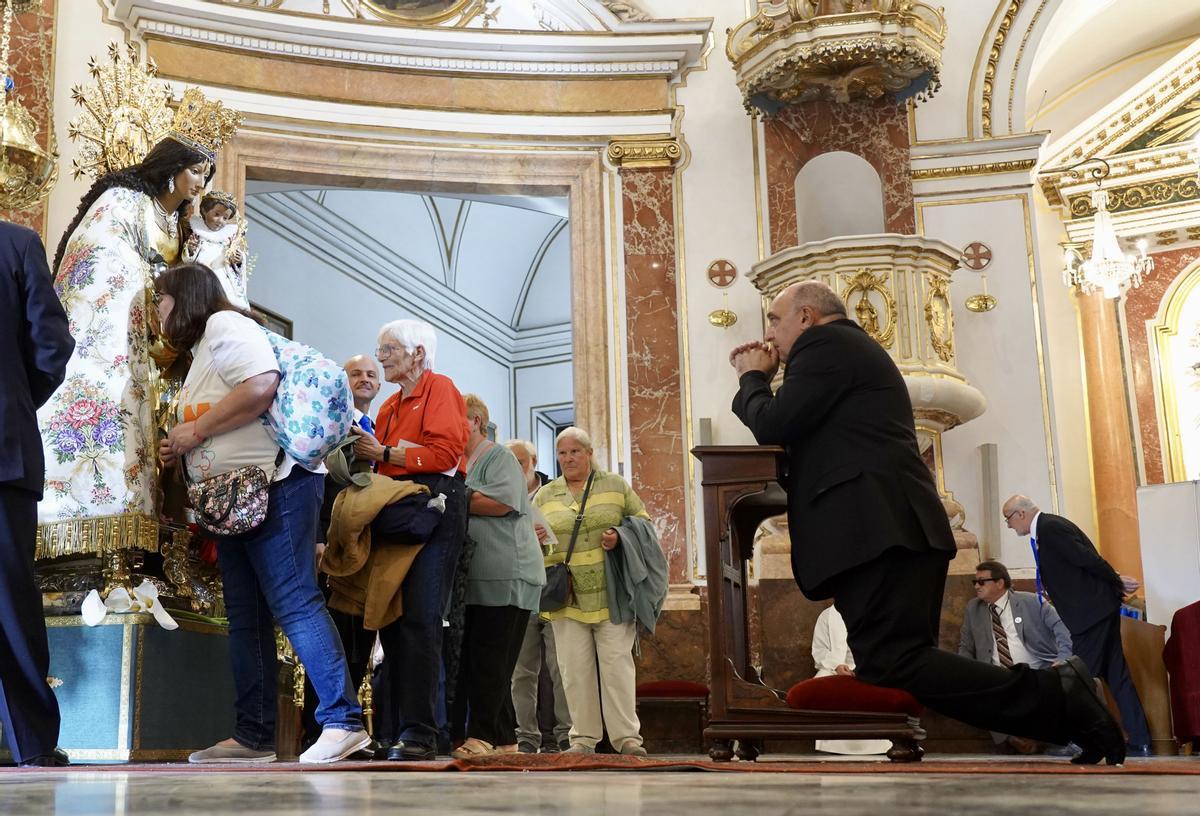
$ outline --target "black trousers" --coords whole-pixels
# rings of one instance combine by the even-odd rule
[[[0,485],[0,718],[4,726],[4,736],[17,762],[52,753],[58,742],[60,722],[59,704],[46,679],[49,671],[49,654],[41,594],[34,575],[34,559],[37,519],[37,495],[27,490]]]
[[[1051,670],[1034,670],[1022,663],[1010,670],[938,649],[939,622],[948,563],[944,553],[922,552],[896,547],[870,562],[836,576],[830,583],[835,605],[847,625],[848,644],[856,662],[856,674],[863,682],[906,690],[927,707],[958,720],[988,730],[1064,745],[1070,737],[1064,715],[1065,699],[1058,675]]]
[[[474,737],[494,745],[509,745],[516,742],[515,716],[511,701],[511,679],[519,654],[530,612],[513,606],[497,607],[467,605],[464,635],[457,692],[450,718],[452,739]]]
[[[1083,660],[1094,676],[1103,678],[1108,685],[1118,706],[1122,723],[1128,734],[1128,741],[1134,745],[1150,745],[1150,735],[1142,704],[1132,681],[1122,648],[1119,611],[1079,633],[1072,632],[1073,652]]]

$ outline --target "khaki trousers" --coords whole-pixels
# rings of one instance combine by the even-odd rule
[[[607,728],[609,739],[614,749],[620,752],[642,744],[639,721],[636,713],[635,670],[632,650],[635,639],[635,628],[632,622],[618,625],[608,622],[585,624],[567,618],[552,622],[561,677],[572,722],[570,744],[594,748]]]

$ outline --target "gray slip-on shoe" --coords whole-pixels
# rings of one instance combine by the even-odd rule
[[[254,750],[238,744],[230,746],[219,743],[208,748],[191,753],[188,758],[188,762],[194,764],[209,764],[232,763],[242,764],[269,763],[276,761],[276,753],[273,749],[263,750]]]

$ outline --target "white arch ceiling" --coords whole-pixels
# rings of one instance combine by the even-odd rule
[[[250,181],[247,186],[247,206],[252,218],[256,212],[304,211],[304,219],[320,230],[321,221],[353,225],[388,265],[425,278],[444,295],[465,299],[486,315],[487,320],[516,334],[570,324],[570,238],[566,197],[481,196],[312,187],[304,185]]]
[[[1025,57],[1030,60],[1024,115],[1032,129],[1066,132],[1158,68],[1200,34],[1200,3],[1193,0],[1161,0],[1148,6],[1143,0],[1062,0],[1047,20],[1035,52]]]

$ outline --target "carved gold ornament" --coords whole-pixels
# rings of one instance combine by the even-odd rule
[[[1200,183],[1194,174],[1139,184],[1106,188],[1108,202],[1106,209],[1112,214],[1152,207],[1195,201],[1200,199]],[[1094,215],[1096,211],[1090,192],[1069,197],[1068,205],[1072,218],[1081,218]]]
[[[682,156],[682,150],[679,142],[673,139],[660,139],[658,140],[621,140],[610,142],[607,151],[608,160],[615,166],[626,168],[665,168],[673,166]]]
[[[74,178],[86,175],[95,178],[139,163],[154,144],[166,136],[172,124],[172,114],[168,106],[170,87],[157,81],[157,68],[152,59],[141,66],[135,45],[122,46],[113,42],[108,48],[108,61],[105,65],[93,57],[89,62],[92,84],[72,87],[72,98],[83,112],[69,123],[68,132],[71,139],[78,143],[80,155],[73,160],[72,166]]]
[[[944,278],[932,278],[927,294],[924,310],[931,343],[939,358],[944,362],[950,363],[954,355],[953,343],[953,314],[948,294],[949,280]]]
[[[887,286],[886,272],[877,276],[865,269],[861,269],[853,277],[843,276],[843,280],[847,285],[842,292],[842,298],[853,311],[860,326],[884,348],[889,348],[893,345],[898,321],[898,314],[895,300]],[[871,298],[871,292],[876,292],[882,300],[885,313],[885,321],[881,326],[879,312]],[[850,298],[857,293],[858,300],[852,303]]]
[[[819,98],[830,98],[841,103],[860,98],[873,99],[887,93],[928,98],[940,88],[941,55],[946,29],[943,12],[917,0],[790,0],[786,3],[761,6],[757,14],[730,31],[726,52],[735,69],[746,109],[752,114],[772,114],[782,105]]]
[[[463,26],[486,8],[489,0],[351,0],[347,4],[351,10],[365,9],[380,19],[398,24],[417,25],[438,25],[448,23],[457,26]]]
[[[14,14],[31,8],[32,4],[8,0],[3,7],[3,28],[0,37],[0,208],[8,210],[23,210],[29,208],[48,194],[58,177],[58,158],[53,125],[49,118],[50,112],[49,91],[47,91],[47,148],[42,148],[37,139],[37,124],[32,114],[12,92],[13,84],[10,56],[11,31]]]

